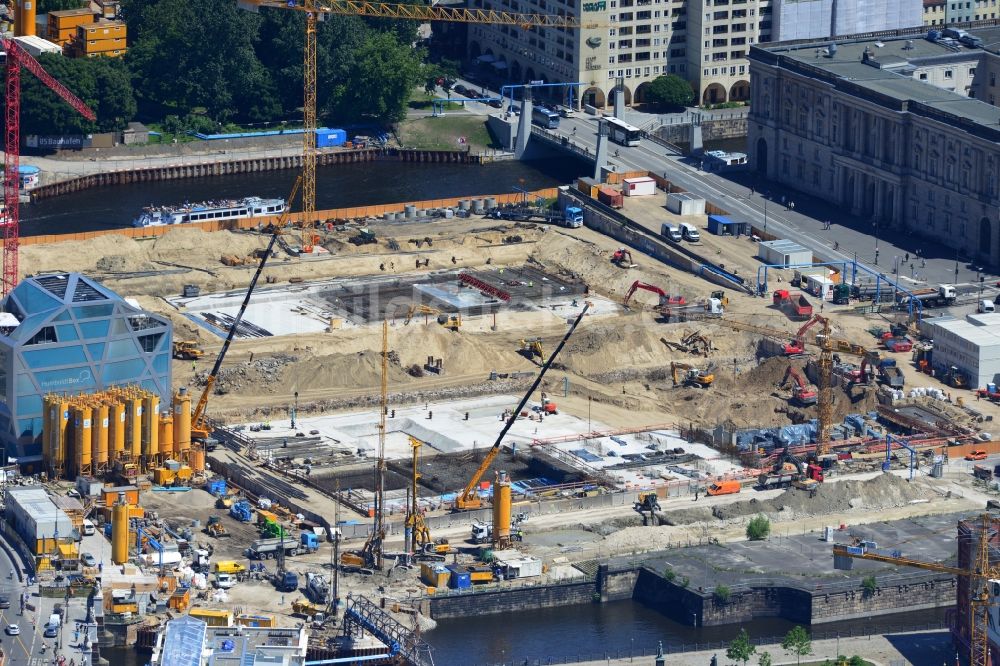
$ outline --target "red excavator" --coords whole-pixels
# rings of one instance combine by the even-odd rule
[[[653,292],[659,296],[658,307],[682,306],[687,304],[686,299],[681,295],[671,296],[661,288],[637,280],[632,283],[623,300],[623,306],[627,308],[632,297],[638,289]]]
[[[780,385],[783,387],[791,376],[795,384],[792,390],[792,396],[791,401],[803,406],[816,405],[818,398],[818,393],[808,383],[797,369],[793,366],[789,366]]]
[[[782,348],[785,356],[794,357],[803,355],[805,352],[805,334],[810,328],[818,323],[826,323],[826,318],[820,315],[815,315],[799,329],[792,340]]]
[[[614,264],[622,268],[628,269],[638,267],[633,261],[631,253],[628,249],[622,247],[617,250],[614,253],[611,260]]]

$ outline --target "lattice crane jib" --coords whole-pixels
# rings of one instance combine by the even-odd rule
[[[0,224],[3,228],[3,268],[1,289],[3,296],[11,292],[18,282],[19,214],[20,175],[19,171],[20,129],[20,76],[22,68],[31,72],[47,87],[88,120],[94,121],[96,117],[93,111],[79,98],[45,71],[40,64],[18,43],[10,39],[0,39],[0,45],[6,53],[5,118],[4,197],[4,210],[0,220]]]
[[[306,17],[306,30],[304,52],[304,104],[303,108],[304,122],[303,147],[303,195],[302,199],[303,207],[302,223],[303,229],[303,247],[312,246],[310,228],[315,221],[316,199],[316,175],[317,151],[316,147],[317,109],[317,14],[314,0],[303,0],[307,10]]]
[[[818,401],[819,421],[819,430],[817,442],[817,456],[827,455],[829,449],[830,432],[832,424],[832,383],[833,355],[831,331],[828,319],[823,319],[820,343],[820,354],[818,367],[819,391]]]

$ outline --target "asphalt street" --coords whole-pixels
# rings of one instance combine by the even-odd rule
[[[978,271],[979,266],[937,242],[877,227],[870,221],[847,214],[837,207],[784,186],[769,182],[750,172],[715,174],[702,171],[698,160],[672,154],[660,145],[644,139],[639,146],[627,147],[609,143],[609,162],[622,170],[644,170],[662,174],[671,181],[727,210],[738,219],[750,221],[771,234],[797,242],[812,249],[816,255],[831,261],[853,259],[884,275],[898,277],[901,284],[916,287],[940,284],[957,284],[960,294],[977,295],[982,287],[984,297],[993,298],[997,293],[998,276],[990,269]],[[557,133],[576,145],[595,152],[597,137],[597,117],[578,112],[573,118],[562,118]],[[665,118],[626,109],[626,122],[642,127]],[[482,103],[466,104],[468,112],[485,114],[498,111]],[[490,90],[480,85],[462,81],[466,85],[489,94]],[[782,202],[794,202],[794,210]]]
[[[0,595],[10,599],[10,608],[0,610],[0,622],[2,629],[0,644],[7,659],[6,666],[41,666],[48,663],[51,659],[40,653],[42,639],[40,630],[36,633],[36,624],[31,618],[32,614],[29,612],[23,617],[20,612],[20,596],[25,588],[16,575],[10,576],[17,566],[8,556],[5,550],[0,549]],[[10,635],[10,625],[17,625],[20,629],[20,635]]]

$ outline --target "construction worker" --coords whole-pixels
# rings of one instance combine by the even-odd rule
[[[196,361],[194,360],[192,360],[192,372],[196,372]]]

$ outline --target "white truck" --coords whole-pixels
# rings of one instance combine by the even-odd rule
[[[294,556],[303,553],[308,552],[308,549],[301,546],[299,541],[295,539],[288,539],[272,538],[270,539],[263,539],[254,541],[249,548],[246,549],[245,555],[250,559],[275,559],[282,548],[284,549],[285,556]]]

